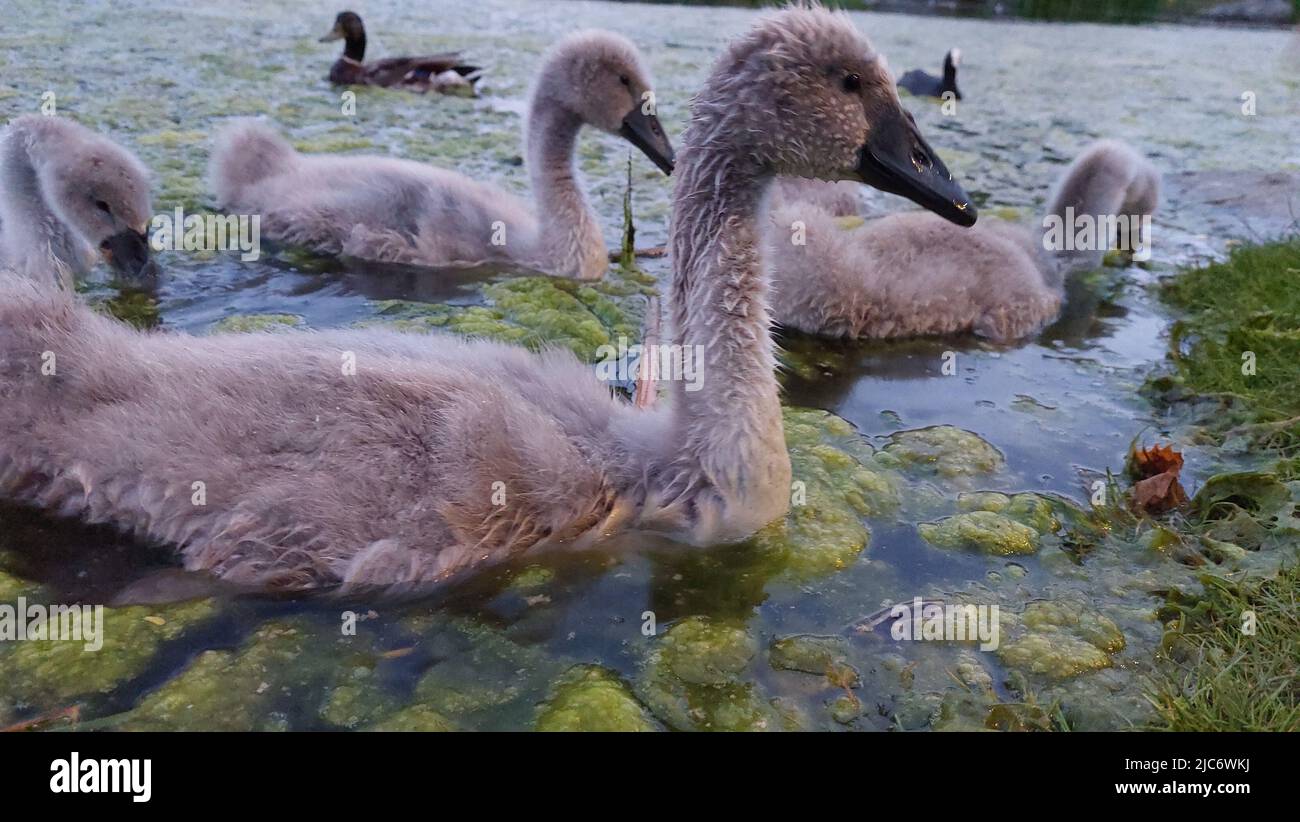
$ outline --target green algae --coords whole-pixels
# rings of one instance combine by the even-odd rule
[[[769,646],[769,663],[775,669],[822,675],[841,687],[857,687],[861,682],[860,672],[848,661],[849,653],[847,641],[841,636],[794,635],[774,640]]]
[[[994,556],[1027,555],[1037,553],[1045,537],[1061,530],[1062,524],[1053,501],[1032,492],[1009,495],[996,492],[964,492],[957,496],[957,505],[961,513],[932,522],[918,524],[918,531],[926,542],[941,548],[975,550]]]
[[[180,672],[143,697],[131,711],[105,719],[106,726],[128,730],[198,730],[261,731],[320,726],[318,720],[335,727],[356,728],[395,710],[399,702],[375,683],[374,670],[381,657],[366,637],[343,637],[302,617],[261,623],[235,650],[206,650],[194,657]]]
[[[774,700],[765,699],[754,684],[737,682],[708,686],[688,686],[666,673],[661,667],[653,665],[642,676],[638,683],[638,694],[658,719],[673,730],[746,731],[786,730],[799,728],[798,720]]]
[[[854,360],[847,351],[837,348],[828,348],[821,339],[810,335],[800,335],[783,339],[782,344],[777,353],[781,376],[792,374],[803,380],[814,382],[827,375],[841,373],[849,367]]]
[[[1111,620],[1093,611],[1078,608],[1074,604],[1063,602],[1035,602],[1027,606],[1022,616],[1022,624],[1032,631],[1048,633],[1066,630],[1071,632],[1108,654],[1116,654],[1126,646],[1123,635]]]
[[[210,599],[168,606],[134,606],[103,609],[102,647],[96,651],[86,650],[83,642],[42,640],[19,643],[5,658],[5,692],[17,701],[47,707],[57,706],[79,698],[108,693],[145,673],[163,645],[180,637],[187,631],[211,618],[218,609]]]
[[[629,687],[614,673],[597,665],[578,665],[565,673],[539,711],[535,729],[541,731],[638,732],[656,730],[657,726],[633,695]]]
[[[339,126],[331,133],[312,138],[300,138],[293,140],[293,146],[299,152],[309,154],[330,154],[366,151],[375,147],[374,141],[357,133],[356,129],[349,126]]]
[[[1001,644],[996,653],[1005,665],[1027,673],[1055,679],[1066,679],[1110,667],[1113,663],[1112,657],[1124,649],[1126,644],[1124,636],[1112,620],[1077,602],[1063,601],[1038,601],[1026,606],[1018,621],[1017,638]],[[1009,620],[1013,625],[1017,622],[1013,617]]]
[[[757,644],[742,627],[717,623],[705,617],[691,617],[677,623],[661,639],[658,652],[661,659],[674,676],[686,683],[703,685],[724,684],[746,669],[757,652]]]
[[[351,729],[374,722],[382,717],[391,716],[398,707],[396,697],[376,682],[372,667],[362,665],[354,668],[345,681],[330,690],[324,701],[320,713],[321,718],[330,724]]]
[[[143,698],[133,710],[119,719],[118,727],[125,730],[195,730],[258,731],[288,729],[289,723],[286,713],[298,698],[310,691],[308,680],[314,678],[321,661],[307,654],[312,632],[306,623],[297,620],[268,622],[259,627],[237,651],[208,650],[202,653],[177,675]],[[302,665],[307,658],[313,659],[311,665]]]
[[[854,696],[846,694],[838,697],[829,705],[829,712],[835,721],[843,725],[848,725],[854,722],[861,715],[863,708],[862,703]]]
[[[1110,657],[1101,650],[1081,639],[1067,634],[1049,634],[1031,633],[1009,644],[999,651],[999,656],[1006,665],[1032,673],[1057,678],[1066,678],[1107,667],[1111,665]]]
[[[135,140],[138,146],[157,146],[171,150],[206,142],[208,135],[204,132],[196,130],[185,130],[164,129],[140,136]]]
[[[757,644],[743,627],[696,616],[679,621],[655,643],[644,662],[634,686],[636,694],[658,720],[675,730],[716,730],[739,731],[774,730],[798,726],[791,712],[761,694],[757,685],[741,677],[757,653]]]
[[[909,689],[898,695],[895,701],[891,715],[891,721],[897,730],[914,730],[930,727],[939,719],[944,701],[944,695],[936,691],[922,691]]]
[[[128,289],[110,293],[99,292],[86,295],[88,301],[93,308],[141,330],[155,329],[161,322],[161,313],[156,296],[148,292]]]
[[[867,546],[871,532],[861,519],[893,512],[899,507],[900,481],[895,473],[877,464],[872,447],[843,419],[819,410],[787,408],[782,409],[786,440],[790,453],[793,483],[791,509],[786,518],[766,527],[755,536],[753,542],[762,554],[777,557],[788,570],[801,575],[825,573],[846,568]]]
[[[979,693],[986,694],[992,694],[994,690],[993,678],[977,656],[968,650],[963,650],[960,654],[954,669],[954,673],[963,684]]]
[[[460,730],[456,724],[445,716],[429,706],[417,704],[406,707],[391,714],[378,721],[364,727],[363,730],[378,732],[450,732]]]
[[[35,583],[28,581],[0,570],[0,603],[14,603],[20,597],[32,598],[40,593],[40,586]]]
[[[552,569],[539,565],[530,565],[512,576],[508,586],[512,589],[519,590],[528,590],[543,587],[550,583],[555,578],[555,573]]]
[[[919,429],[896,432],[884,451],[898,460],[904,466],[921,474],[951,480],[957,480],[991,473],[1001,469],[1005,460],[999,451],[976,434],[949,425],[942,425]]]
[[[366,325],[378,324],[404,331],[444,330],[467,336],[526,346],[530,348],[565,347],[585,361],[595,361],[602,346],[617,346],[621,338],[628,346],[639,338],[643,306],[641,297],[649,289],[622,278],[594,284],[549,277],[523,277],[486,285],[482,292],[487,304],[466,306],[389,300],[376,303],[377,316]]]
[[[515,643],[500,632],[473,620],[458,619],[442,626],[424,641],[451,649],[419,678],[414,690],[414,701],[458,724],[487,712],[512,717],[521,723],[531,720],[532,706],[544,696],[547,686],[564,670],[561,662],[543,654],[537,649]]]
[[[305,326],[303,318],[297,315],[285,314],[249,314],[245,315],[233,315],[222,319],[213,324],[211,331],[215,333],[251,333],[288,330]]]
[[[1040,535],[1057,532],[1062,526],[1052,501],[1035,493],[1022,493],[1009,496],[996,492],[959,493],[957,500],[958,507],[964,511],[987,511],[997,513],[1031,528]]]
[[[918,530],[923,539],[935,546],[944,548],[973,549],[993,556],[1027,555],[1036,553],[1039,547],[1039,534],[1032,528],[1003,515],[988,511],[972,511],[948,517],[932,523],[918,524]]]

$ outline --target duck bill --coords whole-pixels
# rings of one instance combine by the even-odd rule
[[[325,43],[334,41],[344,39],[345,33],[340,25],[336,25],[333,29],[325,35],[319,38],[317,42]]]
[[[151,279],[157,276],[158,268],[152,257],[146,234],[128,228],[111,236],[100,245],[101,254],[117,274],[126,279],[138,281]]]
[[[899,109],[895,115],[877,120],[867,141],[860,149],[857,176],[860,181],[878,189],[907,198],[953,223],[965,227],[975,225],[977,210],[961,187],[921,135],[909,115]]]
[[[673,148],[656,116],[644,113],[640,105],[624,116],[619,134],[640,150],[666,175],[671,175],[675,164],[675,154]]]

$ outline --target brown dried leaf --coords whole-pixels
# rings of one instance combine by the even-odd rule
[[[1134,448],[1130,454],[1130,471],[1135,480],[1143,480],[1167,473],[1177,477],[1183,465],[1182,454],[1169,445],[1157,445],[1149,448]]]
[[[1184,505],[1189,500],[1177,477],[1177,469],[1145,478],[1135,483],[1133,487],[1134,500],[1138,507],[1149,513],[1162,513]]]

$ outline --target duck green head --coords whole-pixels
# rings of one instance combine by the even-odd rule
[[[333,28],[325,35],[319,38],[319,42],[329,42],[343,39],[346,44],[345,55],[360,60],[364,52],[366,40],[365,30],[360,16],[352,11],[343,11],[338,14],[335,20]]]

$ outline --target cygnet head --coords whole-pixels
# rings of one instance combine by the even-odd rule
[[[891,73],[883,59],[844,14],[813,5],[789,8],[768,16],[731,44],[694,104],[696,127],[707,131],[690,137],[692,146],[724,145],[733,156],[743,156],[765,173],[833,180],[854,180],[905,197],[959,225],[970,226],[977,220],[975,207],[922,136],[912,117],[901,105]]]
[[[45,201],[57,217],[87,244],[95,248],[118,273],[135,279],[156,274],[148,243],[148,228],[151,212],[150,186],[147,171],[132,155],[112,142],[76,124],[66,123],[71,138],[61,142],[58,149],[46,152],[38,170],[39,182]]]
[[[638,148],[666,174],[671,174],[675,158],[674,151],[656,115],[656,105],[651,78],[636,47],[624,37],[607,31],[589,30],[568,36],[553,47],[544,58],[534,95],[534,106],[554,106],[605,132],[620,135]]]

